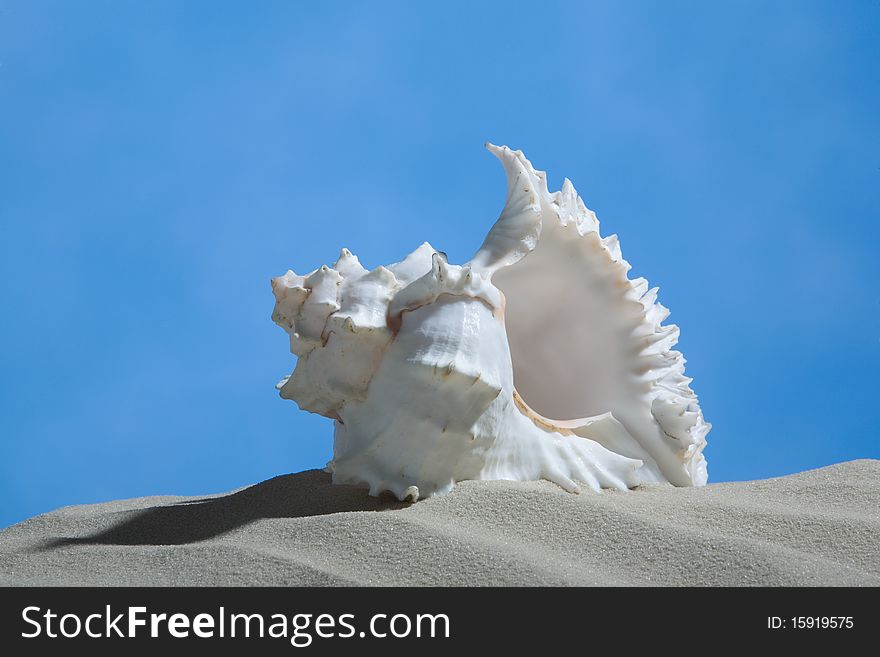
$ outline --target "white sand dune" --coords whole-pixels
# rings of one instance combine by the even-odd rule
[[[569,494],[547,482],[462,482],[450,495],[405,506],[388,499],[370,499],[362,489],[331,485],[327,474],[316,470],[282,476],[229,494],[199,498],[155,497],[65,508],[27,520],[0,532],[0,585],[758,585],[880,585],[880,460],[860,460],[775,479],[710,485],[699,490],[654,486],[623,492]]]

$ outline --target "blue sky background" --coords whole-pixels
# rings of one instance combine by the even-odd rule
[[[481,146],[487,140],[523,149],[556,189],[567,175],[640,274],[657,285],[683,335],[680,345],[712,431],[707,456],[712,481],[761,478],[879,454],[877,421],[880,320],[878,213],[880,206],[880,2],[593,2],[547,3],[43,2],[0,3],[0,526],[64,505],[146,495],[220,492],[282,473],[323,466],[331,451],[331,423],[278,398],[273,385],[295,365],[284,333],[271,322],[270,276],[331,263],[345,245],[370,266],[394,262],[426,239],[460,263],[471,256],[504,203],[503,169]]]

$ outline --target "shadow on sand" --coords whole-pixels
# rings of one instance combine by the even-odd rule
[[[102,544],[107,545],[178,545],[207,540],[261,519],[306,517],[353,511],[381,511],[399,509],[408,506],[390,496],[370,497],[365,489],[351,486],[333,485],[329,474],[319,470],[311,470],[298,473],[279,476],[226,495],[186,501],[121,513],[123,519],[113,526],[92,536],[54,539],[43,545],[44,550],[74,545]]]

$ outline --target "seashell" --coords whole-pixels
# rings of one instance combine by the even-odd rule
[[[685,359],[675,350],[679,328],[662,324],[669,313],[643,278],[630,279],[616,234],[602,239],[596,214],[588,210],[567,178],[558,192],[548,193],[545,173],[535,170],[521,151],[486,145],[502,161],[509,185],[505,207],[472,260],[464,265],[449,264],[445,255],[425,242],[398,264],[368,270],[345,248],[334,265],[300,276],[291,271],[271,281],[276,302],[272,317],[290,336],[291,351],[299,358],[294,372],[277,385],[282,398],[294,400],[301,408],[335,420],[333,459],[326,465],[336,483],[367,485],[372,496],[388,490],[402,500],[414,500],[448,492],[456,481],[470,479],[549,480],[568,490],[612,488],[624,490],[644,483],[667,482],[679,486],[700,486],[708,479],[703,451],[709,429],[684,371]]]

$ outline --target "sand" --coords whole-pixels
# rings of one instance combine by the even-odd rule
[[[329,475],[317,470],[282,476],[228,494],[195,498],[154,497],[64,508],[25,521],[0,532],[0,585],[805,585],[880,585],[880,460],[859,460],[770,480],[714,484],[697,490],[654,485],[626,492],[568,494],[549,482],[461,482],[450,495],[406,506],[388,498],[370,499],[362,489],[331,485]]]

